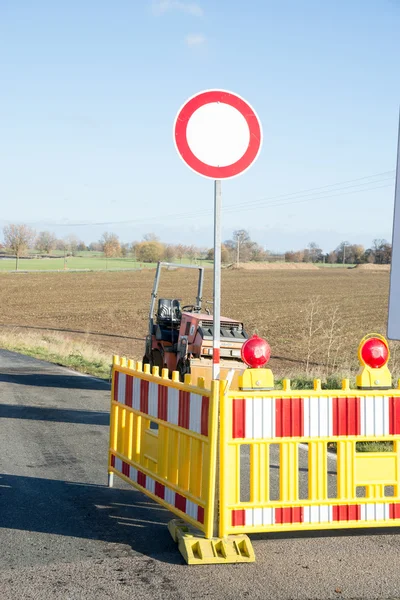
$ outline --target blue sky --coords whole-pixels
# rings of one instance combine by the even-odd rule
[[[314,240],[327,251],[344,239],[368,245],[374,237],[391,237],[400,85],[400,0],[283,0],[279,2],[267,0],[154,0],[95,0],[54,2],[49,0],[0,0],[0,72],[2,93],[0,98],[1,226],[8,222],[28,222],[38,230],[51,229],[61,236],[74,232],[88,242],[99,238],[105,230],[117,232],[123,241],[138,240],[147,232],[155,232],[165,241],[212,245],[213,183],[191,172],[177,156],[172,139],[172,126],[177,110],[188,97],[206,88],[224,88],[239,93],[258,111],[264,129],[264,146],[256,164],[241,177],[223,183],[223,237],[227,239],[235,228],[247,228],[255,240],[272,250],[294,249]]]

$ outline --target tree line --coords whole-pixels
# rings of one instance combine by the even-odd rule
[[[316,243],[312,242],[304,249],[296,251],[287,251],[284,256],[286,262],[308,262],[338,264],[360,264],[364,263],[387,264],[391,264],[392,245],[384,239],[374,239],[371,247],[367,248],[360,244],[352,244],[347,241],[341,242],[337,248],[327,253],[323,253]]]
[[[27,255],[29,250],[35,250],[40,254],[51,255],[55,250],[63,252],[66,257],[83,251],[102,252],[106,258],[121,257],[130,257],[139,262],[152,263],[161,260],[170,261],[186,259],[191,260],[213,260],[214,249],[192,245],[163,243],[154,233],[145,234],[142,240],[124,244],[114,232],[104,232],[99,240],[88,245],[73,234],[59,240],[51,231],[42,231],[37,234],[34,230],[23,224],[11,224],[3,227],[4,246],[0,245],[0,249],[13,254],[16,258],[16,269],[20,257]],[[252,240],[248,231],[241,229],[233,231],[232,238],[224,241],[221,250],[221,261],[226,264],[255,261],[260,262],[281,260],[287,262],[339,263],[346,264],[374,263],[387,264],[391,262],[392,245],[383,239],[375,239],[369,249],[360,244],[354,244],[344,241],[335,249],[325,254],[316,242],[309,243],[307,247],[296,251],[292,250],[279,254],[273,254]]]

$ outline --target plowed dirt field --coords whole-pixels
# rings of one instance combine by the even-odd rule
[[[385,333],[386,328],[389,273],[355,269],[326,269],[305,270],[223,270],[222,283],[222,314],[243,321],[249,334],[256,332],[269,340],[274,358],[270,365],[278,372],[283,370],[287,376],[302,371],[308,355],[310,367],[328,363],[328,368],[347,368],[356,364],[357,345],[362,336],[370,332]],[[154,269],[139,272],[79,273],[28,273],[0,275],[0,326],[40,330],[55,330],[69,336],[79,336],[111,354],[116,353],[138,359],[142,358]],[[163,273],[159,297],[177,297],[188,303],[193,301],[196,294],[196,271],[173,270]],[[212,270],[206,271],[204,301],[212,301]]]

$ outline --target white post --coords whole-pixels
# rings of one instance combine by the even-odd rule
[[[212,380],[220,380],[220,316],[221,294],[221,180],[215,180],[214,185],[214,276],[213,299],[213,351]]]

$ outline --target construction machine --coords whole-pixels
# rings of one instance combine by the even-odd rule
[[[198,377],[204,377],[207,386],[212,380],[213,329],[213,317],[208,309],[202,310],[202,298],[204,275],[204,268],[200,266],[186,265],[171,263],[159,262],[157,266],[151,298],[149,316],[149,325],[143,362],[158,367],[161,374],[161,369],[166,368],[169,372],[178,371],[182,381],[186,373],[192,374],[192,381],[196,382]],[[237,386],[238,378],[247,367],[241,360],[241,349],[243,344],[248,338],[242,322],[221,316],[220,331],[220,356],[221,378],[225,378],[229,375],[232,387]],[[158,298],[157,309],[156,304],[162,268],[171,269],[198,269],[197,295],[194,303],[181,306],[181,300],[177,298]]]

